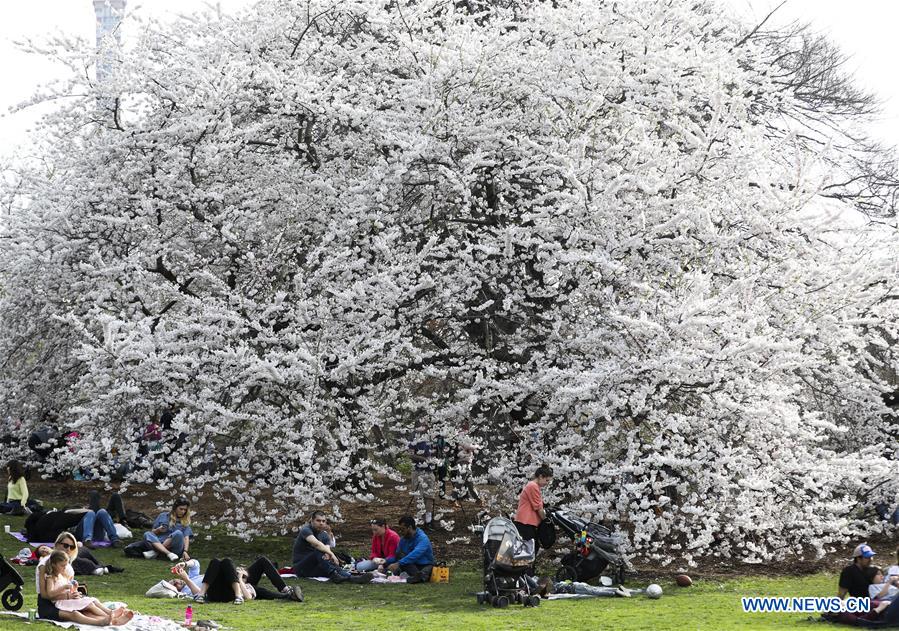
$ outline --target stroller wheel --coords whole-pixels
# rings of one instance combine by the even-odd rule
[[[482,606],[485,602],[485,594],[480,592],[476,594],[477,604]]]
[[[21,591],[18,589],[10,589],[3,593],[0,599],[4,608],[10,611],[18,611],[23,606],[23,597]]]
[[[504,596],[499,596],[495,598],[493,603],[495,607],[500,608],[505,608],[509,606],[509,599]]]
[[[568,565],[564,565],[556,572],[556,581],[578,581],[578,574],[576,568]]]
[[[539,596],[531,596],[525,599],[525,606],[536,607],[540,605],[541,600]]]

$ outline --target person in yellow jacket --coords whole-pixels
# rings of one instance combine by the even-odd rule
[[[22,463],[16,460],[11,460],[7,465],[7,472],[9,479],[7,490],[7,497],[6,502],[0,503],[0,513],[24,514],[29,494]]]

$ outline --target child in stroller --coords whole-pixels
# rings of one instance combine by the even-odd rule
[[[504,608],[513,602],[528,606],[537,606],[540,602],[535,582],[527,580],[526,574],[534,562],[535,557],[533,541],[526,541],[521,538],[515,525],[507,518],[497,517],[490,520],[485,527],[483,537],[484,591],[477,593],[478,604],[488,603],[497,608]]]
[[[576,549],[561,558],[562,566],[556,574],[556,579],[560,581],[568,580],[573,581],[586,582],[598,576],[611,566],[612,584],[622,585],[624,581],[624,573],[628,566],[627,561],[620,549],[623,540],[620,535],[614,534],[609,528],[589,521],[561,509],[552,509],[547,511],[548,516],[556,526],[572,539]]]

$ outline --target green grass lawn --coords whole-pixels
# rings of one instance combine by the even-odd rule
[[[229,604],[194,605],[194,619],[213,619],[227,627],[244,630],[345,629],[522,629],[612,629],[616,630],[673,629],[808,629],[822,626],[807,615],[767,614],[742,614],[739,597],[750,595],[773,595],[788,596],[833,595],[837,578],[829,573],[795,578],[750,578],[724,581],[698,580],[692,588],[680,589],[669,582],[659,581],[666,593],[660,600],[650,600],[645,597],[546,601],[533,610],[515,606],[501,610],[476,605],[474,593],[480,588],[480,573],[473,564],[452,568],[451,583],[444,585],[335,585],[299,580],[306,597],[305,603],[252,601],[241,606]],[[84,578],[92,595],[104,600],[121,600],[137,611],[182,620],[185,601],[144,599],[143,594],[151,584],[170,575],[168,562],[126,559],[120,550],[97,550],[96,557],[126,568],[126,573]],[[229,556],[239,562],[249,562],[260,552],[283,564],[290,557],[290,539],[264,539],[249,543],[214,533],[212,541],[204,541],[202,534],[191,550],[203,565],[213,556]],[[26,608],[36,606],[32,567],[19,568],[26,581]],[[23,545],[8,535],[0,533],[0,552],[9,559]],[[0,618],[0,628],[27,629],[22,622]],[[24,519],[0,516],[0,521],[19,531]]]

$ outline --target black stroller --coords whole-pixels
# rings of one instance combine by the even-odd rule
[[[576,549],[561,558],[562,566],[556,574],[556,580],[566,580],[586,582],[598,576],[609,568],[613,583],[620,585],[624,583],[624,574],[629,564],[620,549],[623,540],[621,536],[613,533],[609,528],[586,520],[561,509],[547,510],[549,517],[556,526],[572,539]]]
[[[483,536],[484,576],[484,591],[477,594],[478,605],[488,603],[497,608],[507,607],[511,602],[520,603],[526,607],[539,605],[541,599],[536,593],[536,584],[527,579],[526,574],[533,563],[535,558],[533,542],[522,540],[515,525],[507,518],[497,517],[490,520],[485,527]]]
[[[23,579],[12,565],[4,558],[0,557],[0,591],[2,595],[0,599],[5,610],[18,611],[22,606],[24,601],[22,591],[24,584]]]

